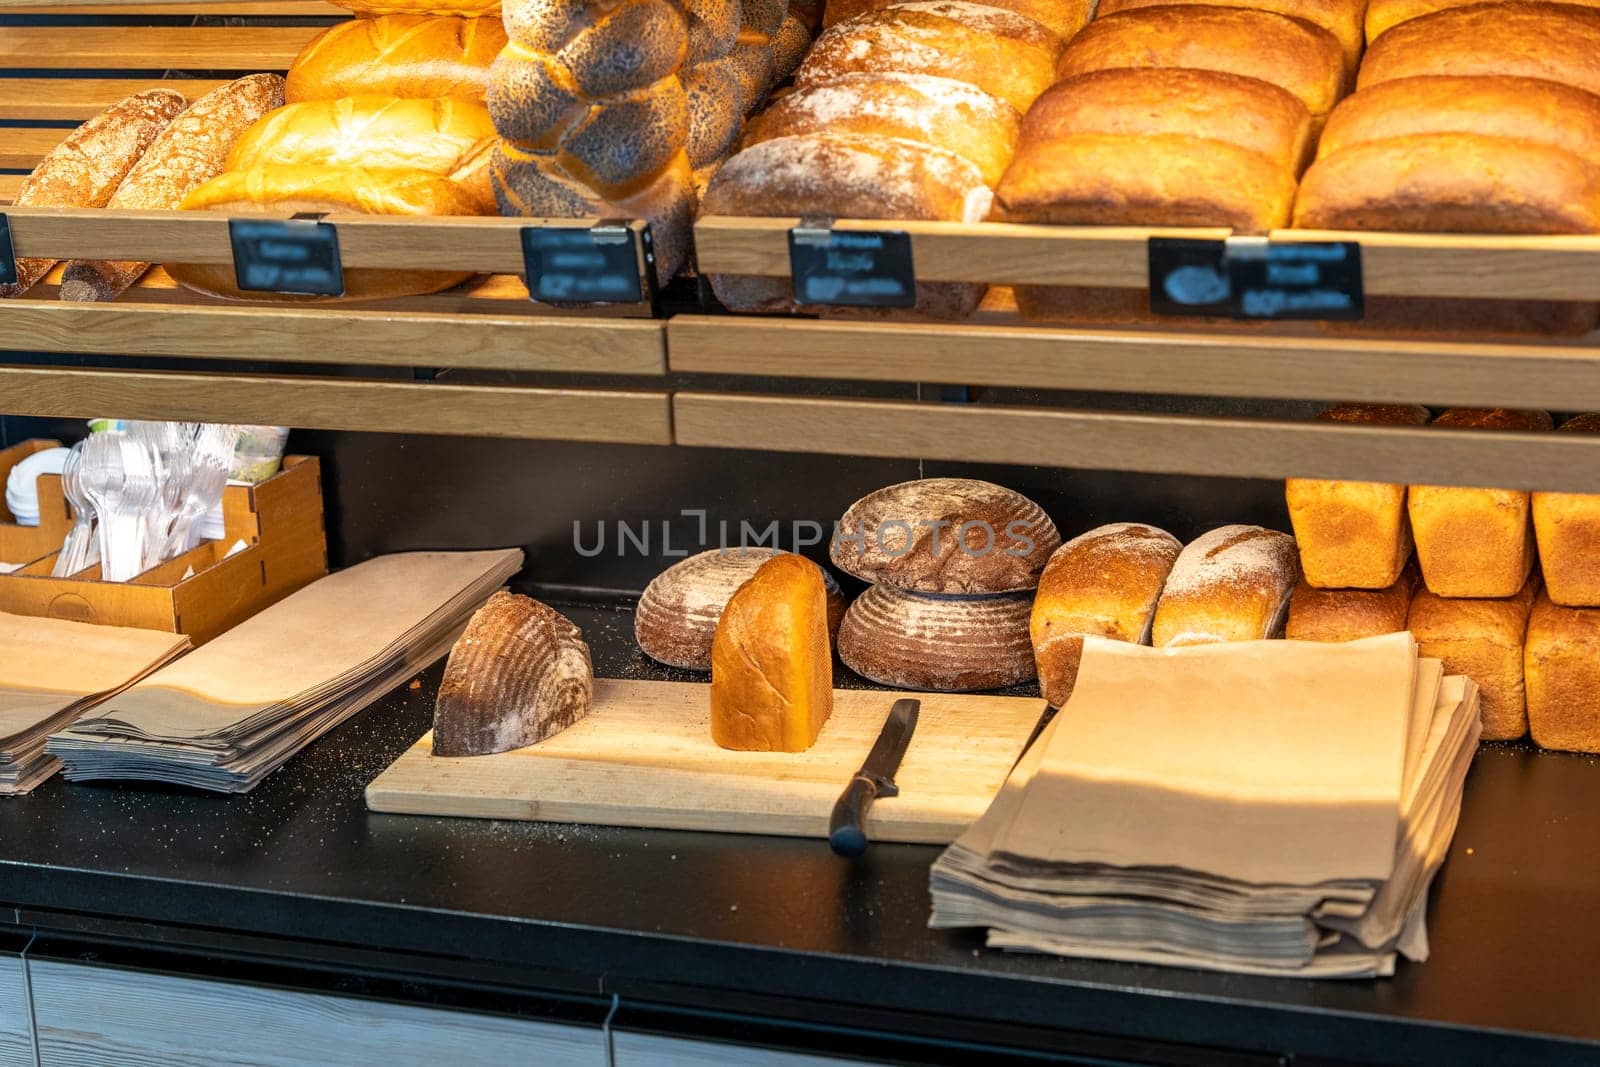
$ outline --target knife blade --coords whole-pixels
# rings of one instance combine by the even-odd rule
[[[867,815],[875,798],[897,796],[898,788],[894,779],[916,727],[920,710],[920,700],[902,698],[894,703],[866,760],[847,785],[834,807],[829,823],[829,844],[835,853],[846,858],[862,855],[868,842],[865,829]]]

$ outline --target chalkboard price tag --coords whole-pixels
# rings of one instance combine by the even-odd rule
[[[822,226],[803,224],[790,230],[788,238],[793,289],[797,305],[835,305],[869,307],[915,307],[916,294],[910,235],[902,231],[840,231]]]
[[[522,228],[521,235],[527,284],[532,300],[551,303],[636,303],[649,298],[640,269],[641,251],[633,230],[626,223],[606,221],[591,227],[530,226]]]
[[[240,290],[303,295],[342,296],[345,290],[337,233],[334,224],[314,220],[297,218],[285,220],[229,219],[229,226],[237,284]]]
[[[1364,311],[1364,292],[1360,248],[1358,242],[1285,242],[1238,238],[1229,241],[1228,259],[1237,317],[1248,319],[1290,319],[1345,320],[1360,319]]]
[[[1225,241],[1151,237],[1147,246],[1150,303],[1152,312],[1158,314],[1231,316],[1234,312],[1232,283],[1227,260],[1227,246]]]
[[[0,285],[15,285],[18,281],[18,273],[8,219],[4,213],[0,213]]]

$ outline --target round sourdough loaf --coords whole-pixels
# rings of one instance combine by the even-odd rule
[[[730,597],[768,560],[783,553],[767,547],[731,548],[707,550],[674,564],[651,581],[638,602],[634,618],[636,641],[647,655],[660,662],[685,669],[702,671],[711,670],[713,637],[719,620]],[[824,569],[822,573],[827,596],[830,635],[836,634],[846,605],[836,580]]]
[[[1061,542],[1054,524],[1036,503],[1010,489],[985,481],[955,478],[928,478],[891,485],[859,499],[840,519],[831,548],[831,559],[841,570],[869,582],[928,593],[986,595],[1034,589],[1047,559]]]
[[[1026,683],[1037,676],[1029,633],[1030,593],[983,597],[950,597],[925,595],[881,585],[869,588],[851,605],[839,630],[838,647],[841,660],[860,676],[887,686],[934,691],[968,691],[1000,688]]]

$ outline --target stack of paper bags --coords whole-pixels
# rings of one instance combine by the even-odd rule
[[[64,761],[69,780],[117,778],[151,780],[227,792],[247,792],[300,749],[449,651],[473,612],[523,564],[520,549],[482,552],[419,552],[379,557],[316,581],[131,688],[48,740],[48,752]]]
[[[191,641],[185,636],[130,628],[103,626],[46,618],[33,618],[0,613],[0,795],[26,794],[56,771],[61,764],[45,752],[46,736],[72,722],[91,706],[109,697],[188,650]]]
[[[1440,661],[1419,658],[1411,635],[1403,633],[1343,644],[1275,641],[1154,649],[1095,639],[1087,642],[1073,695],[1019,762],[989,811],[934,864],[932,927],[986,927],[991,947],[1225,970],[1326,978],[1392,975],[1397,952],[1417,961],[1427,957],[1424,909],[1428,885],[1444,859],[1458,819],[1464,780],[1480,733],[1476,685],[1461,676],[1444,677]]]

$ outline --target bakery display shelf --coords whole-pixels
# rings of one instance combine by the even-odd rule
[[[323,31],[324,26],[110,26],[91,24],[68,26],[7,26],[0,36],[0,70],[176,70],[253,72],[286,70],[305,45]]]
[[[1267,235],[1271,241],[1360,243],[1364,291],[1368,296],[1600,301],[1600,236],[1515,236],[1280,230]],[[1149,281],[1149,241],[1152,236],[1217,241],[1233,236],[1232,230],[1215,228],[1076,227],[996,223],[842,220],[830,224],[838,231],[895,231],[909,233],[916,276],[921,281],[986,283],[1012,286],[1021,284],[1146,289]],[[788,235],[800,218],[705,217],[695,224],[697,263],[705,273],[788,277],[790,270]]]
[[[174,78],[87,78],[65,77],[43,78],[0,78],[0,113],[9,121],[76,123],[87,120],[127,96],[159,88],[173,89],[193,100],[226,83],[218,79]],[[1,148],[7,153],[5,166],[28,171],[71,130],[65,126],[35,129],[15,128],[7,130]],[[11,200],[24,175],[0,175],[0,199]],[[13,141],[22,134],[34,135],[26,141]],[[46,143],[44,134],[54,138]],[[22,144],[30,145],[25,153]]]
[[[169,0],[153,3],[136,0],[108,0],[86,3],[69,0],[58,3],[47,0],[0,0],[0,16],[16,14],[154,16],[246,15],[251,16],[349,18],[352,12],[321,0]]]

